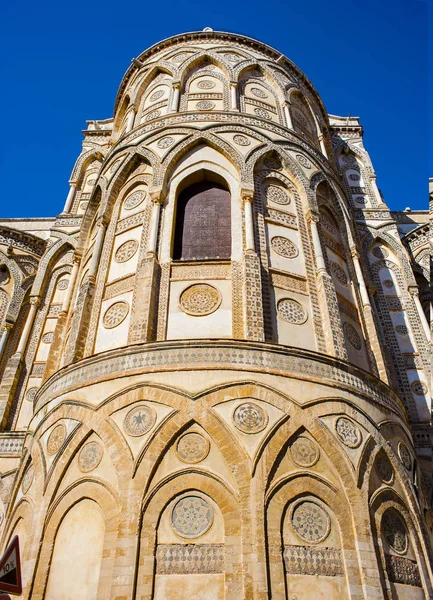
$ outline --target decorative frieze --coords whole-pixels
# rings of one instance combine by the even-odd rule
[[[334,577],[344,575],[341,551],[337,549],[305,546],[286,546],[284,549],[284,561],[286,573],[296,575],[308,575]]]
[[[160,575],[183,574],[201,574],[224,573],[224,544],[159,544],[157,548],[156,557],[156,572]]]

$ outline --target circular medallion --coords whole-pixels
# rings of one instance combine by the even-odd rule
[[[361,205],[365,205],[367,203],[367,199],[363,196],[356,196],[353,198],[355,202]]]
[[[308,438],[301,436],[293,442],[290,448],[291,455],[293,460],[298,466],[305,467],[311,467],[318,461],[320,454],[318,446]]]
[[[268,94],[262,89],[260,88],[254,87],[250,90],[253,95],[262,99],[268,98]]]
[[[136,253],[138,249],[138,241],[132,239],[125,242],[116,250],[115,255],[115,261],[118,263],[122,263],[126,262],[133,257]]]
[[[389,460],[386,455],[382,452],[380,452],[377,458],[375,463],[376,471],[381,480],[386,483],[391,483],[393,479],[393,471],[392,466]]]
[[[248,434],[255,434],[265,429],[268,423],[268,414],[258,405],[252,402],[245,402],[237,407],[234,411],[232,417],[235,427],[241,431]]]
[[[120,301],[113,304],[108,308],[103,317],[103,324],[104,328],[109,329],[115,328],[123,322],[127,316],[129,312],[129,306],[127,302],[123,301]]]
[[[189,53],[181,53],[172,58],[170,60],[177,63],[180,63],[186,60],[187,58],[191,56],[191,54]]]
[[[47,453],[50,455],[55,455],[59,451],[63,444],[66,438],[67,433],[65,425],[63,423],[58,425],[53,429],[48,438],[47,445]]]
[[[426,384],[420,381],[413,381],[411,385],[411,389],[414,394],[418,396],[424,396],[427,394],[428,390]]]
[[[204,534],[210,527],[213,521],[213,509],[202,497],[190,495],[180,499],[175,505],[172,512],[171,519],[172,525],[176,533],[183,537],[192,538],[198,537]]]
[[[157,418],[157,414],[154,408],[150,406],[141,404],[141,405],[135,407],[127,413],[123,423],[123,426],[127,434],[134,437],[138,437],[143,435],[151,430],[155,423]]]
[[[335,430],[337,435],[344,445],[350,448],[357,448],[361,444],[362,440],[362,434],[360,430],[353,421],[345,417],[339,417],[335,423]]]
[[[295,300],[288,298],[283,298],[278,301],[277,306],[277,310],[279,314],[283,319],[291,324],[298,325],[305,323],[308,317],[306,312],[301,304]]]
[[[349,174],[348,176],[349,180],[354,181],[359,181],[360,179],[360,175],[358,174]]]
[[[224,53],[224,58],[230,62],[237,62],[239,61],[241,57],[235,54],[227,53],[225,55]]]
[[[23,477],[22,484],[22,490],[25,495],[29,490],[33,482],[34,478],[34,466],[30,465],[26,471]]]
[[[62,279],[58,282],[57,287],[57,289],[60,290],[66,290],[68,287],[69,282],[68,279]]]
[[[271,246],[274,251],[285,258],[293,259],[299,254],[298,250],[296,246],[292,241],[287,238],[280,236],[276,236],[271,239]]]
[[[208,284],[193,284],[182,291],[179,301],[179,306],[183,312],[192,316],[206,316],[216,311],[220,305],[222,300],[220,292],[214,287]]]
[[[127,210],[131,210],[135,208],[140,205],[143,201],[146,195],[144,191],[136,191],[130,195],[126,198],[123,204],[123,207]]]
[[[96,180],[97,179],[89,179],[86,183],[86,185],[93,186],[95,184]]]
[[[286,205],[290,204],[290,197],[287,192],[283,189],[274,185],[268,185],[266,188],[266,196],[267,200],[280,205]]]
[[[214,104],[216,103],[206,100],[201,101],[197,102],[196,106],[199,110],[203,110],[205,111],[214,109],[216,105]]]
[[[388,289],[393,288],[394,286],[394,284],[392,280],[391,279],[387,279],[382,282],[384,287]]]
[[[80,471],[85,473],[93,471],[100,463],[103,455],[103,451],[100,445],[97,442],[93,441],[86,444],[80,451],[78,460],[79,466]]]
[[[409,332],[407,326],[402,324],[395,326],[395,330],[399,335],[404,336],[408,336]]]
[[[112,164],[112,165],[109,170],[110,173],[114,173],[120,165],[121,161],[121,159],[117,160]]]
[[[255,108],[254,111],[255,114],[259,117],[265,119],[269,119],[270,117],[270,116],[269,112],[263,109],[259,108]]]
[[[26,400],[33,403],[37,392],[39,388],[35,387],[31,387],[33,388],[29,388],[26,393]]]
[[[303,501],[296,505],[291,514],[291,521],[293,529],[299,538],[310,543],[318,543],[324,540],[329,534],[331,525],[329,516],[323,508],[314,502],[308,501]]]
[[[217,84],[213,81],[209,80],[202,80],[197,83],[197,87],[201,89],[213,89],[216,85]]]
[[[343,323],[343,329],[345,336],[347,340],[352,346],[354,348],[359,351],[362,347],[362,339],[353,325],[347,322]]]
[[[398,444],[398,454],[402,463],[409,472],[412,468],[412,460],[410,452],[405,444],[401,441]]]
[[[53,332],[47,332],[41,337],[42,342],[47,344],[52,343],[53,337]]]
[[[147,114],[145,118],[146,121],[149,121],[159,117],[161,113],[158,109]]]
[[[389,253],[387,249],[383,247],[377,246],[372,250],[373,257],[374,256],[379,259],[383,259],[388,257],[389,255]]]
[[[152,102],[159,100],[164,94],[164,91],[162,90],[156,90],[149,98],[149,100]]]
[[[307,169],[311,169],[312,167],[312,163],[304,156],[300,154],[298,154],[297,156],[296,154],[296,158],[301,165],[305,168]]]
[[[174,138],[172,137],[166,137],[161,139],[157,142],[157,146],[161,149],[165,149],[169,147],[173,144],[174,140]]]
[[[181,461],[190,464],[195,464],[200,462],[205,459],[209,452],[210,446],[209,442],[200,434],[196,432],[190,432],[183,435],[178,441],[176,449],[177,454]]]
[[[382,518],[382,526],[384,535],[388,543],[394,551],[400,554],[404,554],[407,550],[408,543],[406,529],[402,519],[398,513],[395,510],[389,509],[384,514]]]
[[[251,143],[251,141],[246,137],[242,135],[235,135],[233,138],[233,140],[237,145],[246,147],[247,145],[248,147]]]
[[[338,280],[340,284],[345,285],[347,285],[348,281],[346,273],[342,267],[337,263],[331,260],[330,265],[330,269],[333,276]]]

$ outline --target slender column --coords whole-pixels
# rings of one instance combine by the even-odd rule
[[[318,137],[319,137],[319,141],[321,150],[323,155],[327,158],[328,158],[328,153],[327,155],[326,147],[324,141],[324,137],[322,133],[320,133]]]
[[[68,213],[69,213],[72,207],[76,191],[76,184],[71,182],[69,191],[64,207],[63,212]]]
[[[80,261],[78,257],[74,257],[73,264],[67,290],[62,304],[61,313],[67,313],[69,309],[71,300],[78,271]]]
[[[431,335],[427,319],[419,299],[419,293],[416,287],[411,286],[408,290],[414,300],[421,322],[423,328],[426,335],[427,340],[430,341]]]
[[[156,254],[157,239],[159,223],[160,213],[160,208],[162,199],[159,192],[152,195],[152,210],[151,215],[149,235],[148,246],[147,254]]]
[[[323,255],[321,243],[317,225],[319,218],[315,215],[310,214],[310,222],[314,252],[316,257],[317,268],[317,272],[326,272],[326,266],[325,261]]]
[[[27,343],[31,329],[33,325],[38,306],[40,302],[40,298],[36,296],[30,298],[30,310],[27,317],[26,321],[18,346],[15,356],[16,355],[23,356]]]
[[[352,248],[351,251],[353,259],[355,270],[360,291],[361,299],[364,306],[371,308],[370,298],[369,297],[361,267],[357,250],[354,248]]]
[[[283,106],[284,112],[285,117],[286,121],[287,128],[292,129],[293,129],[293,125],[290,112],[290,107],[288,102],[285,102]]]
[[[135,110],[136,109],[132,108],[128,115],[127,125],[125,133],[127,134],[128,133],[133,129],[135,117]]]
[[[253,197],[250,195],[245,195],[243,199],[244,201],[245,223],[246,252],[255,252],[254,241],[254,231],[253,218],[252,203]]]
[[[230,86],[231,107],[232,112],[233,111],[238,111],[237,98],[237,84],[231,81]]]
[[[171,112],[178,112],[179,108],[180,90],[180,83],[173,83],[172,86],[173,91],[171,108]]]
[[[10,323],[6,322],[3,327],[3,331],[1,335],[0,342],[0,357],[6,345],[7,340],[10,332],[13,326],[13,323]]]
[[[383,200],[381,196],[378,188],[377,185],[376,177],[374,177],[370,180],[372,185],[377,201],[380,203],[378,204],[383,204],[384,201]]]
[[[103,245],[105,234],[106,226],[104,222],[100,221],[98,225],[98,230],[95,242],[95,245],[89,268],[89,277],[95,278],[97,271],[99,263]]]

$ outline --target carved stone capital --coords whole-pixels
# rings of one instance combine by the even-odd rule
[[[411,296],[416,297],[414,296],[419,296],[419,290],[417,286],[409,285],[408,287],[408,291]]]
[[[162,204],[164,200],[164,195],[161,188],[151,188],[149,196],[150,194],[151,202],[154,204]]]
[[[38,296],[31,296],[30,299],[30,304],[35,306],[38,307],[41,301],[41,298]]]

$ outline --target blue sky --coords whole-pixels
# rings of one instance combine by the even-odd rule
[[[149,46],[174,34],[211,27],[215,30],[238,32],[263,41],[283,52],[306,73],[319,92],[329,113],[360,116],[365,130],[364,142],[372,158],[380,187],[391,210],[427,208],[428,149],[427,136],[427,2],[423,0],[365,0],[357,2],[306,0],[295,2],[288,0],[239,0],[235,2],[180,1],[120,3],[111,0],[87,2],[7,2],[3,6],[0,46],[3,58],[0,69],[3,92],[0,98],[3,140],[0,151],[1,200],[0,217],[53,216],[61,212],[68,189],[68,179],[80,149],[85,120],[110,118],[119,83],[131,60]]]

